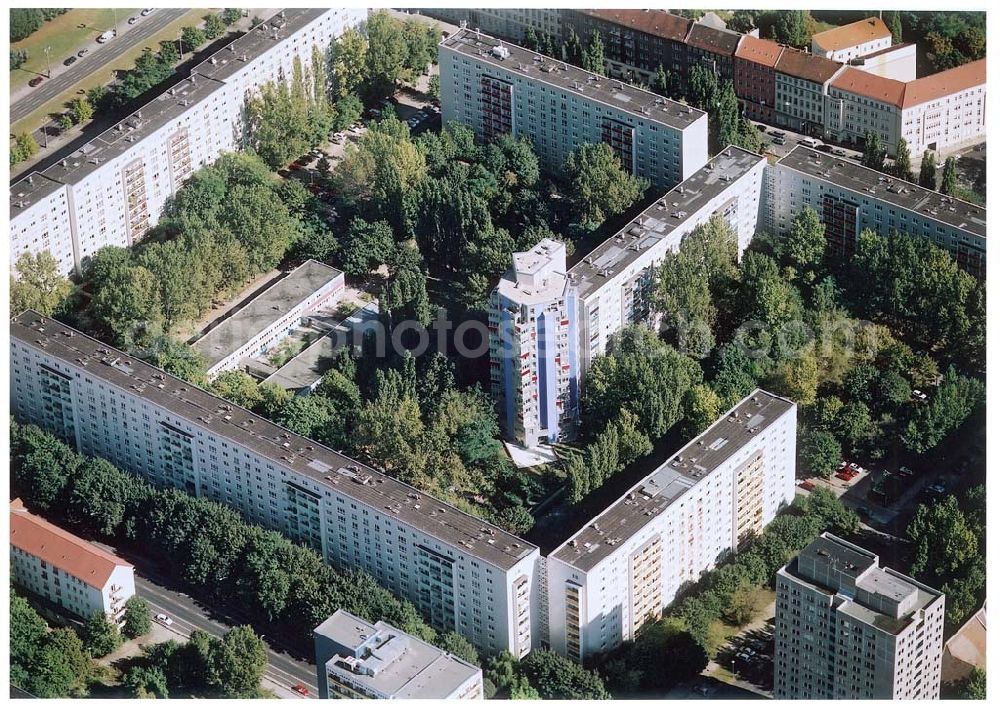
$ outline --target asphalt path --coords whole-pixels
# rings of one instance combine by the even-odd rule
[[[119,23],[120,30],[116,38],[102,45],[98,45],[68,68],[62,69],[65,57],[52,57],[53,68],[59,66],[62,70],[52,78],[44,80],[40,86],[32,89],[28,94],[12,103],[10,113],[10,120],[12,124],[28,116],[51,100],[75,86],[102,67],[159,32],[188,12],[187,8],[165,8],[158,10],[130,27],[125,24],[128,18],[123,18]],[[122,25],[129,28],[126,32],[121,29]]]

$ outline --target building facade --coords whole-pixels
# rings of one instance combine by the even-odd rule
[[[901,43],[879,51],[850,60],[849,65],[868,73],[904,82],[909,82],[916,79],[916,51],[917,47],[915,43]]]
[[[871,229],[885,236],[895,231],[921,236],[951,253],[961,267],[978,278],[986,279],[986,209],[933,191],[825,153],[798,146],[768,170],[767,187],[767,228],[776,236],[786,235],[796,214],[807,206],[815,209],[824,224],[827,238],[831,249],[847,256],[854,252],[856,239],[864,229]]]
[[[745,113],[752,120],[775,124],[776,90],[775,68],[785,48],[775,42],[746,35],[741,40],[733,59],[734,90],[738,98],[742,100]]]
[[[318,551],[333,567],[365,570],[390,591],[413,602],[435,628],[456,631],[487,653],[507,650],[521,658],[532,648],[532,602],[536,595],[538,547],[308,439],[287,432],[284,428],[30,310],[11,321],[11,412],[21,421],[37,424],[63,439],[82,454],[101,457],[160,486],[177,489],[230,506],[250,520]]]
[[[733,58],[743,35],[732,31],[719,29],[695,22],[688,34],[686,42],[688,52],[687,63],[687,74],[696,66],[702,66],[712,71],[718,79],[720,85],[733,79]]]
[[[699,169],[708,160],[707,115],[703,112],[603,76],[591,74],[573,66],[471,30],[463,30],[443,40],[439,47],[442,122],[458,121],[472,128],[481,140],[508,133],[530,138],[545,170],[559,171],[570,153],[583,144],[608,143],[629,173],[648,179],[653,185],[671,187]]]
[[[837,62],[786,47],[775,65],[775,117],[778,125],[798,132],[820,136],[825,130],[827,85],[844,66]]]
[[[246,359],[263,354],[280,344],[309,314],[336,303],[344,292],[344,273],[315,260],[308,260],[283,277],[193,343],[191,348],[205,359],[207,375],[212,376],[222,371],[238,369]]]
[[[892,33],[880,18],[872,17],[818,33],[812,37],[812,54],[821,57],[843,63],[847,63],[854,59],[892,47]]]
[[[505,433],[522,445],[532,448],[541,443],[553,443],[572,436],[576,427],[579,381],[577,354],[576,294],[566,277],[566,245],[553,239],[545,239],[530,250],[513,254],[513,265],[491,294],[489,319],[491,388]]]
[[[19,498],[10,503],[10,572],[13,583],[39,596],[84,620],[99,612],[120,628],[124,619],[126,601],[135,595],[134,568],[130,563],[60,528],[27,510]]]
[[[697,581],[701,575],[761,531],[794,498],[796,419],[796,404],[757,389],[549,555],[547,561],[548,643],[553,650],[579,662],[632,640],[646,624],[658,619],[680,589]]]
[[[392,699],[483,700],[483,677],[481,669],[433,645],[406,633],[382,621],[373,624],[341,609],[313,630],[317,669],[318,694],[321,699],[335,698],[350,699]]]
[[[537,35],[547,34],[558,40],[562,33],[562,10],[555,8],[485,8],[414,8],[409,12],[415,12],[456,25],[463,26],[516,43],[523,42],[528,29]]]
[[[63,159],[22,179],[11,187],[11,268],[22,253],[49,250],[65,272],[80,270],[87,258],[104,245],[129,246],[141,240],[147,229],[156,224],[166,202],[195,170],[216,160],[221,153],[243,147],[242,116],[245,99],[267,82],[290,77],[296,59],[308,68],[314,46],[323,50],[343,31],[364,21],[367,10],[355,9],[285,9],[195,67],[190,76]]]
[[[879,556],[825,532],[788,563],[776,575],[774,697],[782,699],[938,699],[940,688],[945,595],[899,572],[879,566]]]

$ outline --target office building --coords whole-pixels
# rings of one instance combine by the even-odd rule
[[[553,443],[573,435],[577,416],[579,374],[577,360],[576,294],[566,276],[566,245],[553,239],[545,239],[528,251],[514,253],[511,267],[491,294],[489,320],[491,388],[505,433],[520,444],[530,447],[543,443]]]
[[[774,41],[761,39],[744,34],[734,55],[734,91],[741,100],[747,117],[754,121],[759,121],[774,125],[775,121],[776,85],[775,68],[785,48]]]
[[[767,188],[768,228],[775,235],[786,235],[796,214],[807,206],[812,207],[824,223],[827,239],[833,251],[850,256],[854,251],[856,239],[864,229],[871,229],[885,236],[895,231],[921,236],[950,252],[960,266],[976,277],[986,279],[986,209],[924,188],[823,152],[797,146],[768,170]]]
[[[187,77],[68,156],[39,171],[33,172],[11,187],[10,206],[11,268],[22,253],[49,250],[65,272],[80,270],[87,258],[104,245],[132,246],[158,221],[166,202],[195,170],[215,161],[221,153],[243,147],[242,109],[247,96],[267,82],[291,77],[295,59],[309,67],[313,47],[324,49],[346,29],[362,22],[368,11],[357,9],[287,9],[236,40],[194,68]]]
[[[889,48],[893,44],[891,31],[880,18],[872,17],[818,33],[812,37],[812,54],[821,57],[843,63],[847,63],[856,58],[871,54]]]
[[[406,633],[382,621],[373,624],[350,613],[340,609],[313,630],[319,694],[320,699],[336,698],[353,699],[396,699],[483,700],[483,677],[481,669],[433,645]]]
[[[226,317],[192,345],[193,350],[203,357],[207,366],[206,373],[210,376],[222,371],[238,369],[246,359],[262,355],[280,344],[298,326],[313,313],[336,303],[344,292],[344,273],[315,260],[309,260],[279,279],[232,314]]]
[[[778,125],[798,132],[820,136],[824,131],[827,86],[843,65],[837,62],[786,47],[775,64],[775,118]]]
[[[549,646],[557,652],[578,661],[613,649],[636,636],[644,625],[658,619],[682,587],[696,582],[700,576],[761,531],[794,497],[796,434],[796,404],[757,389],[551,553],[546,560]]]
[[[410,600],[435,628],[455,631],[486,652],[508,651],[521,658],[532,646],[532,604],[538,548],[513,535],[220,398],[34,312],[26,311],[11,322],[10,410],[18,420],[39,425],[66,441],[82,454],[101,457],[164,488],[174,488],[227,505],[248,519],[316,550],[334,567],[362,569],[395,594]]]
[[[130,563],[60,528],[27,510],[20,499],[10,502],[10,575],[14,584],[39,596],[83,620],[100,611],[119,627],[125,617],[125,602],[135,594],[134,569]]]
[[[530,251],[514,254],[513,267],[501,280],[491,296],[490,331],[491,385],[506,436],[526,447],[563,440],[575,434],[583,376],[595,357],[605,353],[609,339],[626,325],[643,324],[656,330],[659,315],[652,309],[657,267],[668,252],[676,251],[684,237],[717,214],[735,230],[738,256],[747,248],[763,218],[761,198],[767,161],[762,157],[731,145],[683,182],[657,200],[626,225],[567,270],[564,244],[546,239]]]
[[[776,579],[774,697],[782,699],[938,699],[940,689],[945,595],[901,573],[881,566],[877,555],[825,532],[777,572]]]
[[[890,155],[894,155],[899,138],[905,139],[912,157],[919,158],[925,149],[936,151],[973,142],[984,135],[986,130],[986,60],[982,59],[951,69],[908,82],[878,76],[852,67],[846,68],[830,83],[826,125],[829,135],[840,141],[863,143],[867,131],[876,131]]]
[[[608,143],[629,173],[648,179],[654,186],[671,187],[694,173],[708,160],[707,115],[699,110],[548,57],[471,30],[461,30],[439,44],[442,122],[458,121],[472,128],[482,141],[506,133],[530,138],[544,169],[559,172],[569,154],[583,144]]]

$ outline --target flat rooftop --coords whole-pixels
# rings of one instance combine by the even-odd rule
[[[25,311],[11,321],[11,337],[70,364],[124,390],[133,391],[165,410],[182,416],[231,443],[239,445],[281,465],[312,483],[321,494],[326,489],[344,494],[443,542],[455,549],[505,570],[512,567],[538,548],[518,537],[314,441],[289,432],[283,427],[77,331],[70,327],[32,311]]]
[[[333,330],[312,343],[304,350],[268,377],[263,382],[276,384],[285,389],[297,392],[303,390],[312,388],[332,366],[334,356],[343,348],[353,345],[353,339],[359,340],[368,326],[378,323],[378,304],[374,300],[356,310]]]
[[[777,162],[776,166],[794,170],[813,178],[819,177],[862,196],[870,197],[920,214],[928,218],[986,239],[986,208],[936,192],[832,155],[802,146],[795,146],[791,152]]]
[[[358,659],[378,672],[364,674],[351,671],[351,656],[333,656],[325,665],[329,672],[346,671],[359,682],[397,699],[444,699],[476,673],[480,669],[441,649],[381,621],[373,624],[341,609],[313,630],[315,635],[325,637],[348,650],[354,652],[368,644],[371,648],[368,655]]]
[[[658,199],[619,232],[609,238],[572,266],[569,275],[580,296],[584,298],[602,286],[614,276],[621,273],[659,242],[667,240],[693,214],[715,199],[734,181],[766,161],[763,157],[731,145],[711,159],[703,167]]]
[[[617,546],[631,537],[696,484],[714,471],[761,431],[766,429],[794,407],[794,402],[757,389],[632,488],[607,509],[592,520],[569,540],[554,551],[552,556],[582,571],[588,571],[615,552]]]
[[[286,8],[279,11],[252,31],[248,32],[194,67],[193,72],[208,78],[223,81],[237,72],[246,62],[262,55],[327,12],[330,8]]]
[[[284,317],[311,295],[338,277],[343,275],[342,271],[314,260],[308,260],[263,291],[192,344],[192,348],[206,359],[208,365],[213,366],[225,359],[241,348],[250,340]]]
[[[49,179],[37,172],[33,172],[11,186],[10,191],[10,218],[13,218],[51,194],[64,188],[60,182]]]
[[[655,122],[681,131],[705,115],[702,111],[601,75],[594,74],[564,62],[497,39],[485,34],[466,29],[455,33],[442,41],[440,46],[472,58],[477,61],[550,86],[562,92],[567,92],[633,114],[642,119]],[[502,57],[492,50],[503,47]]]

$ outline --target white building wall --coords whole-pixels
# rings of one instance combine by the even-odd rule
[[[92,375],[76,363],[62,361],[12,337],[11,344],[11,411],[21,419],[45,426],[39,365],[48,365],[71,378],[69,407],[73,416],[70,443],[83,454],[103,457],[124,469],[144,476],[157,486],[178,489],[228,505],[249,520],[313,546],[334,567],[364,569],[389,590],[420,605],[418,559],[421,547],[452,561],[451,580],[442,586],[453,591],[453,604],[446,630],[455,630],[480,648],[492,653],[504,649],[523,656],[523,644],[512,614],[520,606],[510,594],[510,584],[521,575],[529,576],[525,598],[534,599],[537,547],[508,572],[424,533],[386,509],[377,509],[355,500],[331,485],[322,485],[279,462],[216,436],[210,427],[159,407],[133,390],[127,390]],[[170,470],[170,455],[161,444],[166,424],[190,436],[192,470],[184,475]],[[295,522],[290,508],[303,512],[303,502],[292,504],[293,494],[315,494],[315,503],[305,505],[307,523]]]
[[[851,62],[851,66],[869,73],[895,80],[906,82],[916,79],[916,44],[906,44],[890,52],[886,52],[874,56],[857,58]]]
[[[28,206],[11,222],[9,236],[11,273],[16,273],[13,269],[18,258],[24,253],[36,254],[47,250],[55,259],[61,272],[68,273],[74,269],[74,254],[72,241],[65,238],[71,235],[69,201],[69,197],[65,186],[59,186],[38,202]],[[17,203],[17,191],[22,186],[20,182],[12,188],[12,202]],[[31,183],[45,181],[40,175],[34,175],[31,179]],[[29,184],[23,188],[31,188]]]
[[[919,157],[927,147],[935,151],[971,142],[986,136],[986,85],[980,85],[932,101],[906,108],[902,116],[902,132],[906,139],[913,157]]]

